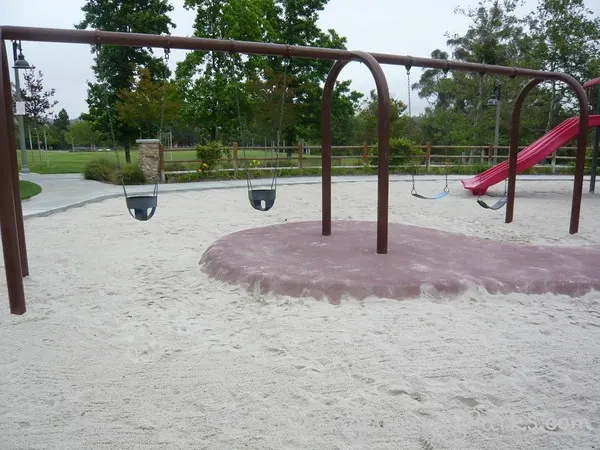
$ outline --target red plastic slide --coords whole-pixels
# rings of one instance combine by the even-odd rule
[[[517,174],[538,163],[571,140],[577,137],[579,117],[573,117],[566,120],[542,137],[518,153],[517,162]],[[472,191],[473,195],[484,195],[489,187],[505,180],[508,176],[508,160],[501,163],[468,180],[462,180],[464,188]],[[593,115],[589,117],[589,128],[600,126],[600,115]]]

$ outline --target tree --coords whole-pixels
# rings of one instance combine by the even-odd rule
[[[34,127],[39,150],[40,146],[39,126],[46,126],[52,113],[52,109],[59,103],[51,98],[55,95],[55,89],[45,90],[43,84],[43,75],[40,69],[36,74],[34,69],[24,71],[25,86],[21,94],[23,101],[25,101],[26,121],[30,127]]]
[[[70,126],[70,120],[67,112],[63,107],[57,115],[54,120],[52,126],[52,142],[50,145],[50,137],[49,140],[49,145],[61,148],[67,148],[68,143],[65,137],[65,133],[69,130]]]
[[[594,17],[592,12],[584,6],[583,0],[539,0],[537,8],[527,17],[534,42],[534,53],[537,57],[539,62],[539,68],[543,70],[564,72],[570,74],[582,83],[597,76],[600,65],[600,18]],[[556,111],[562,105],[569,104],[573,98],[572,92],[563,84],[552,80],[550,91],[550,102],[546,126],[546,130],[550,129],[553,124]]]
[[[242,133],[240,123],[249,123],[252,110],[248,94],[244,88],[244,84],[255,77],[255,73],[261,62],[260,57],[251,56],[245,63],[239,54],[231,54],[216,52],[193,51],[189,53],[183,62],[178,64],[176,78],[184,96],[184,105],[182,111],[182,118],[187,125],[202,129],[210,141],[215,141],[219,129],[221,137],[239,139]],[[243,0],[186,0],[184,4],[186,9],[195,9],[194,36],[199,37],[256,41],[268,40],[268,36],[272,33],[269,17],[274,13],[273,0],[259,0],[251,2]]]
[[[54,120],[53,125],[56,129],[63,132],[68,130],[70,126],[70,121],[69,116],[67,112],[63,107],[59,112]]]
[[[119,98],[115,106],[118,118],[131,129],[138,129],[143,135],[150,136],[156,135],[163,127],[172,125],[177,119],[181,106],[181,102],[178,88],[174,83],[163,81],[153,81],[148,68],[141,68],[138,72],[138,79],[132,90],[123,89],[119,91]]]
[[[458,145],[485,145],[493,142],[495,123],[495,108],[486,108],[487,100],[492,94],[496,79],[492,76],[482,76],[476,73],[460,72],[451,72],[446,75],[439,69],[427,69],[412,87],[418,91],[420,97],[428,99],[429,105],[420,121],[423,140]],[[456,13],[466,16],[472,21],[464,35],[451,34],[447,42],[454,59],[470,62],[539,68],[539,60],[535,54],[533,38],[527,33],[525,20],[516,16],[515,11],[518,4],[517,0],[481,0],[476,8],[457,9]],[[527,98],[536,101],[537,106],[531,106],[532,100],[525,103],[522,118],[522,138],[530,141],[539,137],[544,130],[542,110],[547,103],[547,94],[537,89]],[[500,145],[508,144],[508,125],[511,112],[506,99],[515,98],[522,85],[522,79],[501,78],[502,92],[500,134]],[[439,59],[449,59],[449,52],[438,49],[432,52],[431,57]]]
[[[356,138],[360,142],[376,143],[378,138],[377,132],[378,114],[378,97],[375,90],[371,90],[369,99],[363,102],[357,116],[357,129]],[[390,133],[392,137],[406,137],[408,130],[406,129],[410,119],[404,114],[408,108],[402,101],[390,98]]]
[[[104,46],[99,48],[93,45],[92,51],[95,55],[93,70],[96,76],[97,83],[88,83],[88,99],[89,112],[85,117],[90,120],[96,130],[109,135],[114,131],[115,139],[125,147],[127,163],[131,161],[129,150],[133,140],[139,131],[125,123],[115,121],[116,114],[115,105],[118,99],[118,92],[124,89],[131,89],[136,72],[139,66],[147,68],[154,80],[169,78],[169,74],[164,61],[153,55],[153,49],[138,47]],[[88,0],[82,8],[84,19],[74,27],[81,30],[89,28],[111,31],[161,34],[170,34],[170,28],[175,26],[167,14],[174,9],[167,0]]]
[[[101,142],[101,134],[95,130],[92,123],[86,120],[78,120],[73,123],[70,128],[65,134],[65,138],[69,144],[70,144],[74,147],[80,146],[93,148]]]
[[[315,140],[320,134],[320,107],[323,83],[331,67],[331,62],[273,57],[253,56],[243,59],[239,56],[213,52],[192,52],[177,68],[177,79],[184,92],[185,102],[183,110],[184,119],[204,128],[212,141],[219,127],[222,136],[236,137],[242,134],[248,138],[276,140],[281,132],[282,142],[290,143],[299,140]],[[309,45],[343,49],[346,41],[332,30],[323,33],[317,25],[318,14],[324,7],[328,0],[264,0],[249,2],[242,0],[185,0],[186,9],[196,9],[195,36],[214,38],[273,42],[292,45]],[[356,100],[361,94],[349,91],[348,86],[337,84],[335,92],[334,109],[347,129],[352,119]],[[284,100],[282,126],[280,131],[279,122],[282,95]]]
[[[34,126],[41,125],[47,123],[54,107],[59,102],[51,99],[55,93],[55,89],[44,90],[43,81],[43,75],[40,69],[36,76],[35,69],[25,70],[24,76],[25,86],[22,90],[22,98],[25,103],[25,107],[26,115]]]
[[[297,139],[310,140],[317,140],[320,136],[320,107],[322,95],[322,85],[325,81],[332,64],[330,61],[297,58],[290,61],[287,69],[291,87],[294,91],[296,120],[295,125],[286,130],[286,141],[291,142]],[[276,5],[276,14],[272,16],[273,37],[276,42],[292,45],[311,46],[344,49],[347,39],[341,36],[332,29],[325,31],[321,30],[318,25],[319,14],[326,6],[329,0],[277,0]],[[342,88],[335,90],[334,102],[338,101],[340,96],[346,97],[347,104],[357,105],[356,99],[361,98],[362,94]],[[276,70],[281,71],[281,60],[271,60],[272,67]],[[352,120],[352,116],[336,117],[348,124]]]

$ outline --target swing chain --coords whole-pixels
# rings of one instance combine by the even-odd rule
[[[165,47],[164,51],[165,55],[164,57],[165,63],[165,69],[164,78],[165,78],[162,90],[161,116],[160,121],[159,136],[162,144],[162,131],[164,123],[164,118],[166,98],[168,71],[169,71],[168,66],[170,51],[169,47]]]
[[[412,115],[411,106],[411,83],[410,72],[412,65],[413,64],[405,65],[406,69],[407,77],[408,97],[408,111],[409,119]]]
[[[125,197],[127,197],[127,194],[125,186],[123,173],[118,150],[117,147],[116,137],[113,124],[111,108],[109,100],[109,94],[108,83],[103,83],[102,87],[104,91],[104,101],[108,120],[111,139],[113,148],[115,153],[119,179],[121,183]],[[95,43],[95,47],[97,55],[100,55],[100,52],[103,46],[99,43]]]
[[[411,83],[410,72],[412,65],[412,57],[410,63],[405,66],[407,75],[407,88],[408,94],[407,92],[408,102],[408,109],[409,121],[412,121],[411,94]],[[412,187],[411,194],[414,195],[417,193],[415,183],[415,177],[417,170],[417,166],[415,162],[415,156],[411,145],[411,152],[410,150],[411,160],[411,164],[413,167],[411,174],[412,183]]]

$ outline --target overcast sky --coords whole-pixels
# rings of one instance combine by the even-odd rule
[[[319,22],[322,29],[332,28],[348,39],[347,49],[428,57],[435,48],[447,49],[445,32],[464,34],[468,26],[468,19],[453,13],[455,6],[472,6],[477,4],[477,0],[330,0],[325,10],[321,13]],[[86,96],[86,81],[93,81],[92,60],[88,45],[23,42],[23,52],[28,62],[42,70],[46,88],[56,88],[55,99],[59,101],[54,113],[64,106],[72,119],[87,111]],[[86,0],[0,0],[1,24],[71,29],[84,17],[81,9]],[[352,88],[366,94],[375,86],[367,67],[353,62],[343,70],[340,79],[352,79]],[[174,10],[170,15],[176,26],[171,35],[192,36],[195,12],[183,9],[183,0],[171,0]],[[407,102],[407,81],[404,68],[395,66],[384,66],[392,96]],[[175,63],[185,57],[185,51],[172,50],[170,60],[171,69],[175,69]],[[426,104],[413,92],[413,112],[421,112]],[[600,0],[586,0],[586,6],[600,16]],[[535,7],[537,0],[526,0],[525,5],[519,10],[525,13]],[[421,72],[414,68],[410,75],[417,80]]]

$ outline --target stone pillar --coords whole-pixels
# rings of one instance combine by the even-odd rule
[[[136,142],[138,149],[139,165],[148,183],[155,183],[160,171],[160,141],[157,139],[137,139]]]

